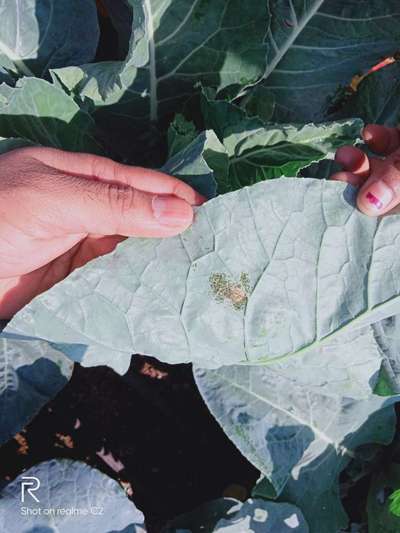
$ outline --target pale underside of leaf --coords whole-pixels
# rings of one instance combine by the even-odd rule
[[[6,331],[62,343],[65,350],[79,344],[103,354],[109,350],[109,358],[128,356],[132,353],[150,354],[169,362],[194,362],[213,367],[235,363],[254,364],[276,363],[294,355],[299,356],[330,343],[343,332],[359,329],[399,312],[399,291],[400,259],[397,253],[400,217],[394,214],[380,220],[362,215],[355,207],[355,190],[341,183],[320,180],[283,178],[264,183],[216,198],[198,209],[195,224],[181,236],[163,241],[131,239],[120,245],[114,253],[98,259],[74,273],[62,283],[36,299],[13,319]]]
[[[90,519],[89,530],[99,533],[109,533],[113,531],[128,531],[134,533],[145,533],[143,515],[128,498],[116,481],[82,462],[65,459],[53,459],[34,466],[3,488],[0,500],[0,527],[2,532],[19,531],[51,531],[63,533],[69,531],[81,532],[88,530],[88,523]],[[21,501],[21,486],[25,477],[31,480],[32,493],[27,492]],[[30,513],[25,514],[21,512],[21,503],[30,509]],[[59,509],[76,509],[82,512],[61,512]],[[44,509],[54,509],[54,512],[40,512]],[[37,501],[30,495],[35,494]],[[35,479],[40,480],[37,486]],[[87,510],[86,514],[81,510]]]
[[[182,533],[188,531],[192,533],[243,533],[248,531],[254,533],[309,533],[309,529],[300,510],[295,506],[285,503],[277,503],[260,499],[249,499],[243,502],[229,498],[222,498],[204,504],[198,508],[174,519],[161,533]]]
[[[281,501],[290,501],[302,509],[312,532],[335,533],[346,524],[346,518],[337,491],[339,474],[356,454],[360,445],[373,442],[389,443],[394,434],[395,415],[391,405],[400,398],[383,399],[373,395],[371,391],[363,397],[353,398],[346,392],[345,382],[335,382],[335,374],[331,371],[336,364],[345,364],[345,354],[349,370],[353,365],[350,353],[340,353],[342,347],[338,344],[336,353],[332,351],[331,360],[320,358],[321,368],[304,363],[304,371],[309,373],[306,385],[297,380],[296,367],[275,371],[274,367],[227,367],[214,370],[195,369],[194,373],[197,385],[208,407],[225,432],[247,458],[266,475],[277,496],[281,495]],[[368,359],[368,353],[363,352],[359,358]],[[339,363],[341,355],[344,362]],[[357,362],[354,369],[357,374]]]
[[[73,366],[70,360],[59,351],[43,342],[32,340],[26,342],[10,339],[6,339],[0,336],[0,444],[4,443],[24,427],[42,407],[56,395],[71,377]]]

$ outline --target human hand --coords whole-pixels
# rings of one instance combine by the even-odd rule
[[[344,170],[333,175],[331,179],[344,181],[360,187],[357,199],[357,204],[360,210],[368,215],[377,216],[388,212],[400,204],[400,130],[396,128],[390,128],[378,125],[367,125],[363,131],[363,137],[370,149],[384,158],[374,157],[370,158],[358,148],[350,146],[346,146],[339,149],[336,154],[336,161],[343,166]]]
[[[128,236],[147,237],[168,237],[180,233],[190,225],[193,219],[193,205],[200,205],[205,199],[183,182],[159,172],[141,168],[122,165],[105,158],[88,154],[76,154],[48,148],[30,147],[13,151],[0,156],[0,319],[10,318],[33,298],[67,276],[70,272],[94,258],[112,251],[119,242]]]

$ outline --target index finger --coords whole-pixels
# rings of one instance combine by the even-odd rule
[[[191,205],[201,205],[206,199],[187,184],[174,177],[155,170],[121,164],[105,157],[91,154],[69,152],[53,148],[35,147],[21,149],[44,164],[61,171],[70,174],[111,183],[117,183],[127,185],[144,192],[166,195],[174,195],[186,201]]]

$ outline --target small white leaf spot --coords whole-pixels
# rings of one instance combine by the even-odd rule
[[[294,512],[291,516],[284,520],[284,523],[290,528],[294,529],[298,527],[299,525],[299,521],[297,516]]]
[[[260,508],[256,508],[254,512],[254,518],[253,516],[254,521],[259,522],[266,522],[268,517],[268,511],[265,510]]]

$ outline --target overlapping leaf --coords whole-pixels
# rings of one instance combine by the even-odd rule
[[[301,508],[310,528],[310,533],[336,533],[348,527],[348,518],[341,502],[341,495],[338,482],[340,472],[348,464],[348,457],[330,457],[327,453],[328,463],[325,456],[320,457],[306,468],[299,470],[295,469],[279,499],[296,505]],[[392,410],[388,409],[378,410],[372,414],[364,426],[358,431],[348,437],[348,441],[355,447],[365,439],[388,444],[393,436],[395,421]],[[264,479],[253,491],[255,497],[262,497],[268,495],[268,484]],[[326,470],[331,473],[331,477],[325,475]]]
[[[343,93],[338,99],[336,106],[336,110],[332,109],[332,114],[328,114],[331,120],[338,120],[349,117],[357,117],[363,120],[365,124],[374,123],[395,127],[400,123],[400,62],[395,63],[370,74],[360,82],[355,93],[351,95]],[[324,161],[315,163],[304,171],[303,175],[320,178],[328,178],[333,174],[342,168],[330,160],[322,160]],[[256,103],[259,103],[259,98],[257,94],[254,96]]]
[[[359,137],[362,122],[349,120],[342,122],[335,122],[316,125],[312,124],[303,126],[289,125],[273,125],[250,128],[245,125],[230,129],[225,131],[224,143],[229,157],[229,168],[226,177],[219,180],[219,189],[221,193],[241,188],[264,180],[286,176],[296,176],[300,171],[316,161],[333,156],[336,149],[341,146],[355,143]]]
[[[396,127],[400,122],[400,62],[397,62],[392,65],[387,66],[378,71],[367,76],[359,85],[356,92],[348,101],[337,115],[338,117],[350,116],[359,117],[363,119],[365,123],[377,123]]]
[[[2,67],[17,75],[44,77],[50,68],[64,67],[88,62],[94,60],[99,37],[99,32],[95,2],[91,0],[27,0],[14,2],[7,0],[1,0],[0,5],[0,72]]]
[[[189,121],[181,114],[177,114],[169,127],[167,135],[168,145],[168,154],[170,158],[185,148],[196,138],[198,133],[196,127],[193,122]]]
[[[23,428],[44,405],[49,401],[63,388],[71,377],[73,365],[60,351],[40,341],[35,340],[19,341],[15,339],[6,339],[0,336],[0,444],[5,442]]]
[[[166,173],[173,175],[186,182],[207,198],[212,198],[216,195],[217,187],[216,177],[220,178],[226,175],[228,167],[228,156],[223,145],[219,141],[217,137],[213,131],[207,131],[202,133],[170,159],[162,169]]]
[[[337,533],[347,522],[338,493],[339,474],[355,455],[358,446],[369,442],[389,443],[394,434],[395,416],[390,404],[395,400],[385,400],[367,392],[372,368],[366,369],[376,355],[371,354],[373,342],[370,337],[370,350],[354,341],[343,348],[339,343],[329,349],[330,353],[317,353],[303,359],[298,366],[249,367],[237,366],[208,371],[196,369],[195,374],[197,385],[209,408],[224,430],[246,457],[266,475],[268,481],[256,488],[255,495],[289,501],[302,509],[312,533]],[[372,367],[379,368],[376,360]]]
[[[133,10],[132,32],[129,51],[125,62],[109,62],[57,70],[53,74],[65,87],[82,97],[89,97],[99,106],[103,106],[97,113],[97,119],[123,143],[127,131],[143,132],[150,122],[154,122],[180,108],[181,104],[197,90],[195,86],[200,82],[220,89],[233,84],[254,84],[261,76],[265,67],[265,48],[263,42],[268,21],[267,8],[264,2],[254,2],[250,8],[239,0],[165,0],[161,2],[154,0],[129,0]]]
[[[100,146],[94,138],[94,121],[88,113],[79,107],[77,103],[61,89],[44,80],[26,77],[18,81],[15,87],[0,84],[0,136],[7,138],[18,138],[25,139],[27,144],[32,143],[75,151],[100,152]],[[15,146],[14,140],[9,142]]]
[[[129,54],[124,64],[124,69],[135,67],[140,69],[129,90],[129,101],[120,103],[126,106],[133,103],[136,84],[140,94],[145,90],[146,96],[139,100],[140,107],[145,107],[152,121],[156,119],[166,111],[170,113],[175,104],[193,92],[194,85],[200,81],[206,84],[220,89],[232,84],[257,81],[263,70],[265,60],[262,42],[267,23],[267,15],[266,6],[261,3],[255,3],[250,10],[237,0],[221,1],[198,0],[194,2],[187,0],[157,2],[153,0],[130,0],[133,10],[134,16]],[[57,76],[64,80],[63,71],[57,71]]]
[[[222,174],[216,172],[219,193],[232,191],[264,180],[285,176],[296,176],[301,170],[322,159],[332,158],[336,149],[344,145],[357,143],[363,125],[360,120],[345,120],[328,123],[303,125],[266,123],[258,117],[252,117],[244,110],[229,101],[214,99],[212,91],[203,91],[202,102],[202,110],[206,127],[212,128],[223,143],[229,158],[228,169]],[[259,97],[263,95],[259,86]]]
[[[53,459],[42,463],[30,469],[5,487],[0,494],[0,529],[5,532],[18,531],[46,531],[46,533],[81,533],[85,532],[108,533],[114,532],[145,533],[143,515],[126,496],[122,488],[112,479],[83,463],[64,459],[58,460]],[[21,486],[24,477],[30,477],[32,492],[24,491],[24,501],[21,502]],[[24,508],[32,510],[25,515],[21,509]],[[41,486],[36,487],[36,481],[31,477],[38,479]],[[37,502],[31,495],[36,496]]]
[[[304,533],[309,533],[308,527],[300,510],[291,504],[269,502],[262,499],[250,499],[242,503],[234,499],[222,498],[205,504],[191,512],[177,518],[168,526],[163,529],[162,533],[206,533],[242,533],[246,532],[261,533]]]
[[[275,100],[273,120],[282,121],[309,121],[324,120],[339,86],[348,86],[355,74],[365,72],[384,57],[392,55],[398,50],[400,41],[400,11],[398,1],[362,0],[334,1],[326,0],[270,0],[268,4],[271,15],[271,19],[266,38],[267,52],[267,65],[262,85],[274,94]]]

